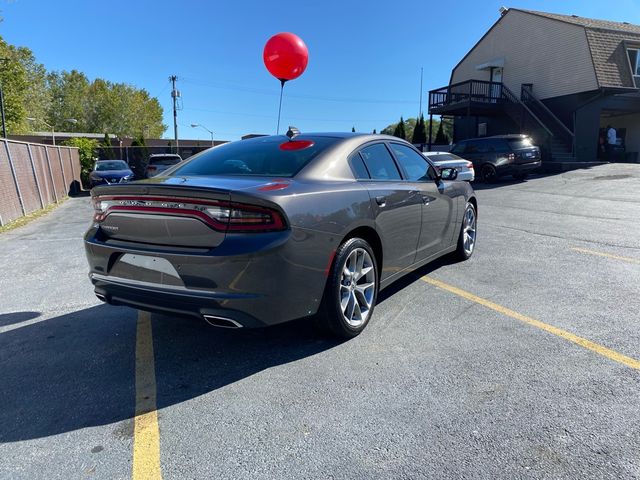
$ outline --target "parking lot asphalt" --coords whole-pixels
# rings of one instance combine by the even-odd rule
[[[81,239],[92,210],[87,198],[73,198],[45,217],[0,237],[0,479],[161,478],[279,479],[290,478],[640,478],[640,196],[640,165],[616,164],[514,182],[505,179],[492,186],[476,185],[479,202],[479,238],[473,259],[459,264],[446,257],[383,290],[371,323],[360,337],[342,343],[318,335],[305,320],[262,330],[230,331],[215,329],[200,321],[141,314],[132,309],[103,305],[92,295]]]

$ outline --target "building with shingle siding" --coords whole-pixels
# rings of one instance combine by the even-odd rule
[[[604,127],[610,124],[618,131],[618,144],[613,159],[637,161],[640,144],[640,25],[512,8],[502,9],[500,18],[453,69],[449,86],[429,92],[429,114],[454,117],[454,141],[475,137],[511,133],[528,133],[543,149],[543,161],[567,163],[596,161],[603,156],[601,143]]]

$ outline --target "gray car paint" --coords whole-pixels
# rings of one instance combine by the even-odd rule
[[[91,195],[161,195],[218,199],[264,206],[282,212],[288,223],[286,231],[264,233],[211,233],[218,238],[210,248],[199,240],[180,246],[190,235],[202,239],[200,225],[183,222],[174,234],[160,231],[163,221],[123,215],[112,227],[126,226],[126,235],[106,232],[101,226],[92,225],[84,238],[94,289],[112,302],[150,310],[197,315],[211,313],[233,318],[246,327],[279,323],[315,313],[322,299],[328,274],[336,248],[357,228],[379,236],[382,247],[380,286],[384,288],[396,279],[435,258],[455,249],[462,209],[474,193],[466,182],[448,181],[406,182],[356,181],[347,160],[350,154],[367,143],[399,140],[383,135],[309,134],[299,138],[312,138],[316,135],[336,136],[336,143],[321,153],[290,180],[261,177],[172,177],[173,167],[163,176],[124,185],[95,187]],[[166,273],[166,264],[162,261],[162,268],[143,268],[138,261],[121,261],[127,253],[167,260],[179,277]],[[388,199],[384,207],[377,205],[374,199],[380,192]],[[287,186],[280,190],[263,190],[275,181]],[[424,196],[431,198],[427,205]]]

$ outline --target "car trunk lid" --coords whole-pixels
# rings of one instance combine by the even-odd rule
[[[241,196],[251,204],[231,203],[232,192],[253,189],[269,183],[268,179],[193,177],[164,177],[126,184],[95,187],[92,192],[96,214],[95,219],[100,228],[100,233],[106,241],[112,240],[181,247],[212,248],[218,246],[225,238],[227,231],[239,227],[232,222],[239,220],[233,214],[240,212],[243,216],[239,219],[247,230],[260,230],[271,214],[274,227],[284,226],[283,216],[268,207],[262,206],[265,202],[250,196]]]

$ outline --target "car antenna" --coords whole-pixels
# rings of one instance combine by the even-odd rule
[[[300,133],[299,129],[293,126],[289,126],[287,133],[286,131],[286,136],[289,137],[289,140],[292,141],[294,137],[300,135]]]

